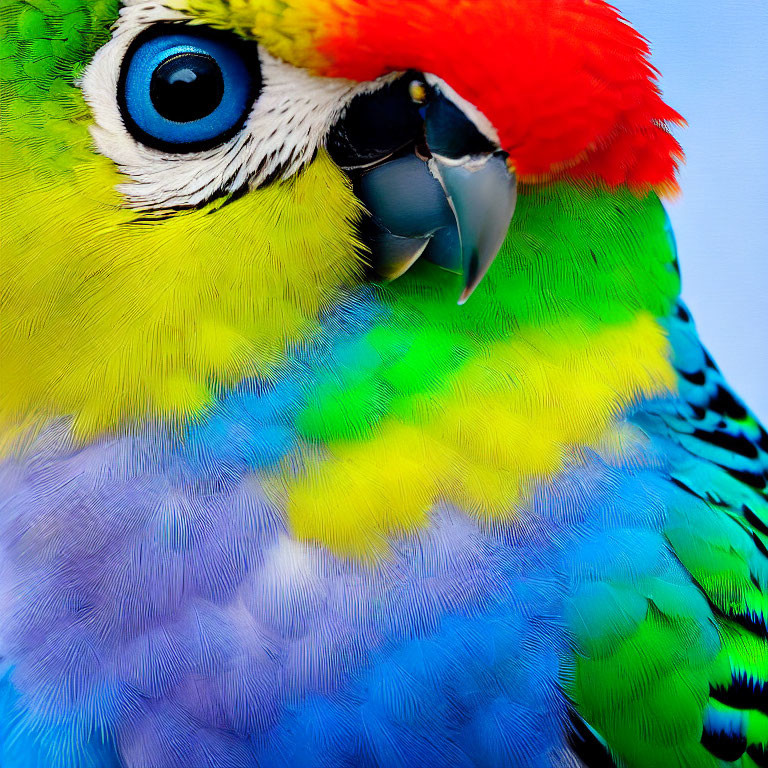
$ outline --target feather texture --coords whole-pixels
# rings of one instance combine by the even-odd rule
[[[767,746],[768,437],[705,353],[678,295],[677,253],[656,189],[672,188],[679,147],[662,126],[679,118],[659,97],[643,40],[602,1],[458,3],[467,21],[456,38],[444,2],[189,0],[171,4],[187,18],[255,37],[304,82],[329,75],[360,81],[410,66],[436,72],[493,122],[523,180],[515,218],[494,267],[465,307],[455,307],[457,277],[422,263],[392,285],[370,284],[356,227],[363,213],[348,179],[323,150],[303,153],[289,176],[265,185],[258,174],[216,191],[191,168],[158,210],[146,194],[140,210],[115,187],[129,180],[93,146],[107,147],[98,96],[112,104],[120,52],[108,38],[120,9],[114,0],[9,0],[2,5],[2,348],[4,386],[0,423],[6,454],[0,466],[0,764],[5,768],[314,768],[428,766],[764,766]],[[173,9],[127,0],[121,27],[139,28]],[[190,178],[211,197],[175,208]],[[92,115],[76,83],[99,49],[104,54],[85,76]],[[263,144],[293,156],[277,126]]]

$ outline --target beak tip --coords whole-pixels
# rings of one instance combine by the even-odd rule
[[[481,278],[466,285],[462,291],[458,300],[458,306],[463,306],[469,299],[471,297],[482,280],[482,275]]]
[[[454,215],[459,236],[465,284],[458,302],[460,306],[465,304],[485,276],[500,250],[508,231],[515,210],[517,197],[516,176],[509,172],[504,154],[496,153],[486,156],[470,156],[463,163],[433,155],[431,170],[444,189]]]

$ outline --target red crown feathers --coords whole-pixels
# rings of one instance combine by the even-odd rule
[[[485,114],[495,127],[521,181],[538,182],[565,176],[604,183],[610,187],[627,185],[640,194],[651,189],[664,193],[676,191],[676,172],[683,151],[666,126],[684,122],[680,115],[663,102],[657,83],[657,71],[649,64],[649,44],[610,5],[598,0],[440,0],[342,0],[331,5],[332,22],[324,25],[320,51],[329,63],[323,74],[367,81],[389,71],[413,68],[436,74]]]

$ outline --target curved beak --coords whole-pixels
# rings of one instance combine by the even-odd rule
[[[425,259],[464,277],[459,304],[466,302],[489,269],[506,236],[516,205],[516,178],[507,166],[507,155],[483,135],[467,115],[435,86],[427,89],[420,73],[408,73],[402,78],[376,92],[357,97],[334,128],[327,146],[332,157],[350,175],[356,193],[369,212],[360,232],[371,253],[371,266],[376,274],[390,281],[401,276],[419,259]],[[424,98],[415,103],[411,95],[415,82]]]
[[[516,178],[508,170],[505,156],[495,154],[471,155],[456,162],[435,154],[428,163],[430,170],[442,185],[455,219],[459,240],[464,287],[459,299],[459,305],[466,302],[487,272],[495,258],[507,234],[515,209],[517,197]]]

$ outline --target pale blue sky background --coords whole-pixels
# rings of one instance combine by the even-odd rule
[[[681,200],[668,205],[678,241],[683,278],[683,295],[695,317],[700,335],[730,382],[764,422],[768,421],[768,53],[768,0],[612,0],[628,20],[651,42],[654,63],[662,74],[661,84],[667,101],[687,119],[690,127],[678,133],[688,158],[681,177],[683,193]]]

